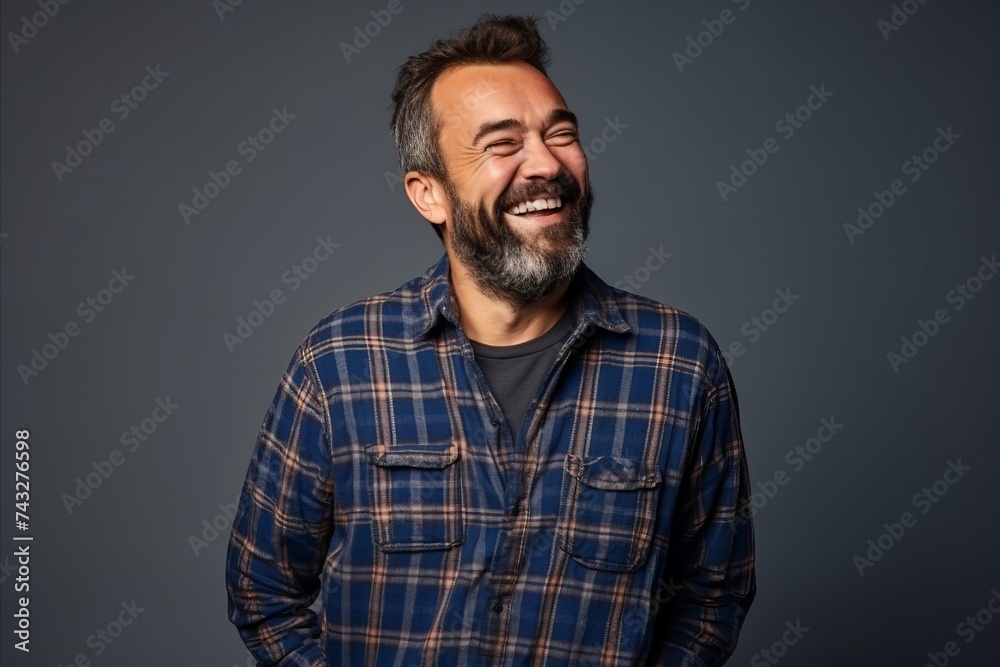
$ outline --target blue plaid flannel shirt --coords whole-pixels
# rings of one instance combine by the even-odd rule
[[[749,482],[733,383],[717,344],[700,322],[683,312],[607,285],[583,265],[572,283],[575,324],[517,433],[511,432],[477,365],[453,303],[446,255],[423,275],[397,289],[341,308],[322,320],[301,344],[286,370],[259,432],[229,543],[227,573],[230,617],[253,655],[265,666],[378,665],[711,666],[723,664],[732,651],[756,590]]]

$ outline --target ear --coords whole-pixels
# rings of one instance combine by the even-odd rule
[[[444,224],[449,213],[449,208],[443,185],[435,178],[419,171],[408,171],[404,177],[404,186],[408,197],[412,204],[423,217],[433,224]]]

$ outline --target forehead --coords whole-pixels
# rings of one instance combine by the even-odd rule
[[[443,132],[472,132],[481,122],[511,118],[522,120],[529,125],[548,117],[550,111],[555,108],[566,108],[565,102],[558,90],[545,74],[522,60],[494,65],[462,65],[450,68],[439,76],[431,90],[431,103],[436,118],[440,121]]]

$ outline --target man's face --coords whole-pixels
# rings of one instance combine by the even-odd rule
[[[578,138],[575,118],[550,80],[532,66],[519,61],[500,65],[461,66],[444,72],[435,84],[431,97],[434,114],[441,123],[439,143],[448,175],[444,183],[450,209],[447,221],[446,243],[454,257],[465,266],[480,287],[492,296],[519,306],[541,298],[576,271],[584,256],[592,198],[586,160]]]

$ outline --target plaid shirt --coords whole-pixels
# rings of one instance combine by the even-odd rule
[[[748,517],[750,488],[732,380],[714,339],[696,319],[676,309],[609,287],[584,265],[572,283],[574,326],[516,434],[511,432],[477,365],[452,299],[446,255],[423,275],[395,290],[346,306],[322,320],[297,349],[263,422],[235,518],[226,562],[230,617],[253,655],[266,666],[389,665],[404,667],[427,665],[668,665],[672,667],[721,665],[732,651],[755,593],[753,531]],[[319,616],[309,607],[320,596]]]

